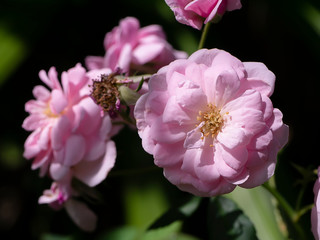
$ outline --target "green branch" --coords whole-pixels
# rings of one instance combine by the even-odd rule
[[[262,185],[270,194],[274,196],[280,206],[284,211],[288,217],[292,225],[296,231],[299,236],[299,239],[304,240],[306,239],[306,236],[303,230],[297,221],[299,219],[299,215],[291,206],[282,196],[276,189],[270,186],[268,182],[267,182]]]
[[[208,34],[211,23],[212,22],[207,22],[209,23],[205,24],[205,26],[202,32],[201,38],[198,46],[198,49],[202,49],[204,46],[207,36],[207,34]]]

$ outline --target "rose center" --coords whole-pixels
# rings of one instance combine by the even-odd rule
[[[50,108],[49,104],[48,102],[48,106],[44,109],[43,113],[49,118],[55,118],[59,117],[59,115],[52,112]]]
[[[219,109],[215,106],[213,104],[209,103],[207,106],[207,111],[203,112],[204,111],[199,111],[199,115],[198,115],[197,119],[199,122],[198,126],[202,125],[200,129],[199,129],[202,133],[204,137],[206,137],[210,136],[213,138],[220,132],[224,123],[224,120],[220,113],[220,109]]]
[[[117,81],[114,74],[104,75],[103,73],[100,80],[94,80],[93,82],[91,96],[98,105],[106,112],[116,110],[119,108],[118,103],[120,98],[120,94],[118,90]]]

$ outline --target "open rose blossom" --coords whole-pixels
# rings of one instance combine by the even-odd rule
[[[115,27],[112,31],[106,34],[104,42],[104,46],[106,52],[104,57],[90,56],[86,58],[86,64],[89,70],[95,69],[108,68],[115,72],[119,67],[124,73],[128,73],[130,69],[146,73],[153,73],[158,69],[163,66],[178,58],[186,58],[187,54],[184,52],[174,50],[170,44],[166,41],[166,37],[160,25],[152,25],[141,28],[138,20],[133,17],[128,17],[121,20],[119,26]]]
[[[36,169],[40,168],[40,175],[42,176],[49,172],[49,176],[56,182],[60,182],[67,178],[71,180],[74,177],[91,187],[96,185],[105,179],[108,173],[114,165],[116,156],[116,151],[114,142],[110,140],[112,128],[110,117],[108,115],[102,116],[99,108],[89,96],[90,92],[89,84],[90,80],[84,68],[79,64],[62,74],[62,87],[59,82],[56,70],[52,67],[47,74],[42,70],[39,74],[40,79],[50,88],[48,89],[43,86],[36,86],[33,90],[33,94],[36,99],[28,101],[25,106],[26,111],[30,114],[23,122],[23,128],[32,132],[26,140],[25,145],[24,157],[28,159],[34,159],[32,165],[32,169]]]
[[[315,183],[313,190],[314,194],[314,205],[311,212],[311,217],[312,231],[315,239],[318,240],[320,239],[320,221],[319,223],[320,215],[320,194],[319,196],[320,188],[320,166],[318,169],[318,178]]]
[[[227,11],[232,11],[238,9],[242,7],[240,0],[165,0],[168,5],[174,13],[177,21],[184,24],[188,25],[200,30],[202,28],[202,24],[205,23],[205,24],[213,20],[216,16],[220,17]]]
[[[149,81],[149,92],[143,95],[138,101],[135,108],[135,116],[139,133],[144,149],[153,156],[156,165],[163,168],[165,177],[182,190],[201,196],[213,196],[230,192],[238,185],[245,188],[250,188],[260,185],[270,178],[274,173],[278,151],[286,144],[288,137],[288,127],[282,123],[282,113],[277,109],[273,107],[270,97],[274,89],[275,76],[264,64],[255,62],[242,62],[225,51],[214,49],[210,50],[202,49],[191,55],[189,59],[177,60],[159,70]]]

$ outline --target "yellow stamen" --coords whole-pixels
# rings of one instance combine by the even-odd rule
[[[221,130],[224,123],[224,120],[220,113],[220,109],[219,109],[215,106],[213,104],[209,103],[207,106],[208,111],[202,112],[204,111],[199,111],[199,116],[198,114],[197,119],[200,123],[204,122],[203,126],[200,129],[203,135],[202,139],[205,137],[211,136],[211,138],[214,138]],[[195,126],[199,126],[199,123],[198,125]]]

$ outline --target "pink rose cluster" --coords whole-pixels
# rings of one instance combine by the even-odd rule
[[[48,75],[43,69],[39,74],[40,79],[46,84],[48,88],[41,85],[37,86],[33,89],[34,100],[28,101],[25,105],[25,110],[30,114],[24,121],[22,127],[31,133],[25,142],[24,158],[33,160],[31,169],[40,169],[40,176],[48,175],[53,181],[50,189],[45,190],[38,203],[46,203],[57,210],[64,207],[77,225],[88,232],[94,229],[96,221],[96,216],[84,203],[75,199],[82,194],[74,185],[74,178],[92,188],[104,180],[115,164],[116,154],[115,144],[111,139],[122,127],[111,123],[122,120],[117,114],[111,115],[111,111],[101,112],[103,108],[95,103],[100,102],[112,110],[121,111],[120,101],[126,103],[125,107],[131,106],[131,115],[133,115],[132,99],[137,98],[148,90],[145,83],[139,86],[140,81],[130,79],[130,71],[139,71],[139,73],[153,73],[161,67],[178,58],[186,58],[188,54],[173,49],[171,45],[166,41],[164,32],[160,26],[154,25],[141,28],[138,20],[130,16],[120,21],[120,25],[107,34],[104,43],[106,51],[105,57],[87,57],[86,61],[89,72],[79,64],[65,72],[61,76],[61,84],[54,66],[49,70]],[[127,76],[116,76],[120,71]],[[93,96],[100,98],[98,102]],[[138,85],[141,89],[136,92]]]
[[[178,58],[185,58],[188,56],[185,52],[174,50],[170,44],[166,40],[165,34],[160,25],[150,25],[146,27],[140,28],[140,23],[135,17],[128,17],[121,20],[119,26],[115,27],[112,31],[106,34],[104,42],[104,47],[106,52],[104,57],[90,56],[86,58],[86,64],[89,70],[105,68],[109,68],[113,71],[115,71],[119,68],[124,73],[129,73],[129,70],[137,70],[146,73],[153,73],[158,69],[163,66]]]
[[[45,191],[43,196],[39,199],[39,203],[48,203],[56,208],[64,206],[72,197],[77,195],[71,184],[72,179],[76,178],[91,187],[95,186],[105,179],[108,173],[114,165],[116,156],[116,150],[114,142],[110,139],[112,136],[112,124],[109,115],[101,116],[100,109],[89,96],[90,92],[89,84],[90,80],[86,71],[79,63],[74,68],[62,73],[61,80],[62,86],[59,81],[56,70],[52,67],[47,74],[42,70],[39,74],[40,79],[49,87],[47,88],[41,85],[37,86],[33,89],[33,94],[36,100],[31,100],[26,103],[25,109],[30,115],[24,120],[23,125],[24,130],[33,131],[26,140],[25,145],[24,157],[28,159],[34,159],[32,165],[32,169],[40,169],[40,175],[43,176],[48,173],[54,182],[50,190]],[[84,209],[83,204],[78,203],[70,205],[68,202],[69,209],[79,206]],[[92,230],[92,224],[86,225],[81,222],[83,229]],[[88,208],[85,212],[89,212]]]
[[[203,49],[194,53],[187,59],[176,60],[153,75],[149,82],[149,92],[143,95],[138,101],[135,107],[135,115],[139,134],[142,139],[143,148],[149,153],[153,155],[155,164],[164,169],[164,175],[172,183],[176,185],[182,190],[201,196],[214,196],[231,192],[237,186],[245,188],[251,188],[260,185],[269,179],[274,173],[278,152],[288,141],[288,127],[282,121],[282,113],[274,107],[270,99],[274,89],[275,76],[264,64],[256,62],[242,62],[225,51],[215,49],[209,50]]]
[[[185,24],[200,30],[202,27],[202,23],[206,24],[211,21],[218,17],[219,18],[227,11],[232,11],[238,9],[242,7],[240,0],[165,0],[168,5],[174,13],[177,21],[183,24]]]

